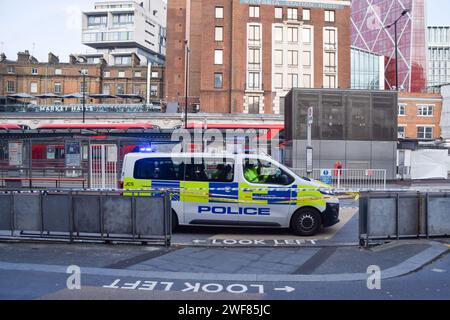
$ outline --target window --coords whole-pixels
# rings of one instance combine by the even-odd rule
[[[57,75],[62,75],[62,69],[57,68],[54,70],[54,74]]]
[[[153,73],[152,71],[151,77],[154,78],[158,78],[159,77],[159,73],[154,71]]]
[[[15,72],[15,67],[13,66],[8,66],[7,69],[7,73],[10,74],[14,74]]]
[[[38,68],[32,68],[32,73],[31,71],[32,75],[38,75]]]
[[[249,72],[248,78],[249,76],[248,83],[248,89],[256,90],[260,89],[260,73],[258,72]]]
[[[184,163],[168,158],[147,158],[136,161],[134,169],[134,178],[141,180],[157,180],[176,181],[180,181],[184,180]]]
[[[131,65],[131,57],[129,56],[116,56],[114,59],[115,66],[116,65]]]
[[[117,84],[117,94],[121,95],[125,94],[125,85],[123,84]]]
[[[8,93],[12,93],[15,92],[15,82],[13,81],[7,81],[7,91]]]
[[[325,52],[325,72],[329,72],[333,73],[336,72],[336,54],[333,52]]]
[[[60,94],[62,91],[62,84],[60,83],[54,83],[54,93],[56,94]]]
[[[328,22],[335,22],[335,11],[325,10],[325,21]]]
[[[216,26],[215,29],[215,41],[223,41],[223,27],[219,26]]]
[[[418,127],[417,128],[417,138],[420,139],[433,139],[433,129],[432,127],[420,126]]]
[[[275,27],[274,31],[275,35],[275,41],[280,42],[284,41],[283,40],[283,27]]]
[[[219,89],[223,88],[223,74],[221,73],[215,73],[214,76],[214,87],[215,89]]]
[[[141,95],[141,85],[137,84],[134,84],[133,87],[133,94],[137,95]]]
[[[216,7],[215,10],[215,18],[219,19],[223,19],[224,17],[224,8],[222,7]]]
[[[283,186],[292,184],[295,180],[294,178],[277,166],[272,163],[268,161],[257,160],[253,159],[245,159],[244,164],[243,170],[245,179],[250,183],[257,184],[284,185]]]
[[[334,29],[325,29],[325,45],[330,46],[336,46],[336,30]]]
[[[248,60],[249,66],[251,69],[260,69],[260,49],[249,49],[249,56]]]
[[[298,86],[298,74],[288,74],[288,87],[291,88],[297,88]]]
[[[214,64],[217,65],[222,65],[223,63],[223,50],[215,50],[214,60]]]
[[[157,97],[158,95],[158,86],[156,85],[151,85],[150,89],[150,93],[152,97]]]
[[[298,51],[294,50],[289,50],[288,53],[288,65],[291,66],[297,66],[298,64]]]
[[[110,95],[110,85],[106,84],[105,83],[102,87],[102,93],[106,95]]]
[[[288,8],[288,20],[298,20],[298,9],[294,8]]]
[[[248,99],[248,113],[251,114],[259,114],[260,112],[260,97],[258,96],[249,96]]]
[[[260,41],[260,26],[258,25],[250,25],[249,28],[249,34],[248,36],[250,41]]]
[[[405,127],[403,126],[398,126],[398,138],[405,138]]]
[[[311,43],[311,29],[309,28],[304,28],[302,29],[303,41],[305,43]]]
[[[283,87],[283,74],[279,73],[277,73],[274,75],[275,89],[282,89]]]
[[[142,72],[140,71],[135,71],[134,76],[137,78],[141,78],[142,76]]]
[[[33,93],[37,93],[38,91],[38,84],[34,82],[30,83],[30,92]]]
[[[275,19],[282,19],[283,17],[283,8],[277,7],[275,9]]]
[[[418,105],[418,115],[421,116],[433,116],[433,106],[431,105]]]
[[[125,78],[125,71],[119,71],[118,73],[118,77],[121,78]]]
[[[186,165],[186,174],[185,181],[208,182],[225,183],[229,183],[234,181],[234,161],[230,159],[213,159],[198,158],[194,159],[191,159],[191,163]],[[184,172],[180,170],[179,172]]]
[[[303,17],[303,20],[308,21],[310,20],[310,9],[303,9],[302,13]]]
[[[305,66],[310,67],[311,65],[311,52],[309,51],[303,51],[303,60],[302,58],[303,66]]]
[[[406,115],[406,105],[400,104],[398,106],[398,115],[402,116]]]
[[[274,61],[275,65],[283,65],[283,50],[275,50],[274,55]]]
[[[324,84],[324,88],[336,88],[336,80],[335,76],[331,76],[327,75],[324,78],[325,83]]]
[[[134,20],[134,14],[116,14],[114,15],[113,16],[113,25],[122,25],[133,24]]]
[[[250,6],[249,9],[249,17],[254,18],[259,18],[260,13],[259,10],[260,9],[259,6]]]
[[[304,75],[303,76],[303,87],[305,88],[309,88],[313,87],[311,85],[311,75],[307,74],[306,74]]]
[[[88,16],[88,27],[106,27],[107,23],[107,16]]]
[[[105,71],[104,73],[104,77],[107,78],[109,78],[111,75],[110,71]]]
[[[290,27],[289,27],[287,31],[288,31],[288,41],[291,42],[298,42],[298,28]]]

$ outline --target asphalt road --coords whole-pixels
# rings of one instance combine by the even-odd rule
[[[98,299],[171,300],[277,300],[342,299],[346,300],[361,299],[450,299],[450,255],[447,254],[418,271],[398,278],[382,280],[380,290],[368,290],[366,281],[318,282],[246,282],[234,283],[221,281],[213,282],[178,280],[173,281],[165,280],[138,278],[123,278],[115,276],[85,276],[81,275],[81,290],[67,290],[68,274],[48,272],[22,271],[13,270],[0,272],[0,299],[84,299],[93,300]]]

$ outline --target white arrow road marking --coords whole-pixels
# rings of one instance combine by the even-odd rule
[[[206,240],[193,240],[192,242],[197,244],[200,243],[206,243]]]
[[[436,269],[432,269],[432,271],[438,273],[442,273],[446,272],[446,270],[435,268]]]
[[[294,289],[296,288],[294,288],[287,286],[283,288],[276,288],[273,290],[278,291],[287,291],[285,292],[290,293],[296,290]]]

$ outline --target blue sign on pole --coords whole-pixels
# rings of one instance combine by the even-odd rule
[[[331,185],[332,183],[332,170],[326,169],[322,170],[321,169],[320,181],[326,184]]]

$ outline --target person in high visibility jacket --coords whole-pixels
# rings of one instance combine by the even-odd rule
[[[260,175],[258,174],[258,170],[257,166],[253,165],[249,165],[245,167],[244,175],[245,179],[249,182],[254,183],[259,183],[260,181]]]

